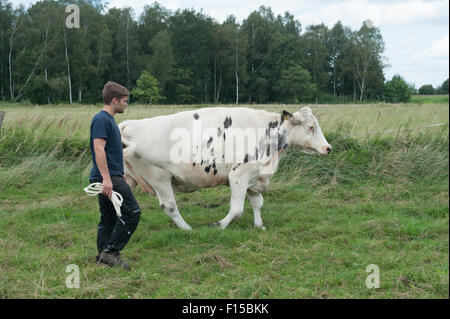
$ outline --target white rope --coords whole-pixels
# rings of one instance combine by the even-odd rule
[[[122,195],[117,192],[113,191],[112,190],[112,194],[111,198],[109,198],[112,202],[116,211],[118,217],[121,217],[120,207],[121,207],[123,202],[123,198]],[[84,190],[88,196],[95,196],[102,193],[102,189],[103,187],[102,183],[93,183],[88,186],[84,188]]]

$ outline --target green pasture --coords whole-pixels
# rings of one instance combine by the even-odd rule
[[[48,106],[0,105],[6,114],[0,136],[0,298],[449,298],[449,129],[448,103],[430,104],[311,105],[334,152],[324,157],[303,154],[293,149],[288,151],[264,196],[262,216],[267,231],[253,229],[253,212],[247,202],[242,218],[223,230],[208,226],[226,215],[229,207],[229,189],[223,186],[185,194],[177,194],[177,203],[184,219],[193,227],[192,231],[180,231],[160,208],[157,200],[138,189],[134,192],[143,212],[139,226],[121,255],[131,263],[132,271],[96,265],[96,230],[99,219],[98,205],[95,198],[87,197],[82,189],[88,184],[87,177],[90,171],[89,126],[92,117],[102,106],[68,105]],[[115,121],[156,116],[196,108],[201,106],[132,106]],[[366,288],[367,266],[373,264],[379,267],[380,288]],[[70,265],[78,266],[80,273],[79,288],[68,288],[65,280],[72,274],[65,269]],[[255,107],[275,112],[299,110],[300,105],[251,105]]]
[[[427,104],[445,103],[448,104],[449,102],[449,95],[447,94],[439,94],[435,95],[412,95],[410,103]]]

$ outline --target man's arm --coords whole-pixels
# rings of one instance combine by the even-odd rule
[[[106,140],[102,138],[95,138],[93,141],[95,156],[96,163],[101,175],[103,179],[102,185],[103,183],[102,194],[110,198],[112,195],[112,191],[113,187],[112,183],[107,164],[106,155],[105,150]]]

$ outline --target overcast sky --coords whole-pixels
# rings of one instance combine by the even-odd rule
[[[387,80],[391,79],[393,75],[400,74],[410,83],[414,83],[417,89],[424,84],[431,84],[436,87],[449,77],[449,0],[308,0],[179,0],[160,0],[159,3],[164,7],[171,10],[184,9],[190,9],[201,10],[219,22],[223,22],[229,15],[234,15],[240,23],[253,11],[258,9],[262,5],[271,7],[275,15],[283,15],[288,10],[302,25],[303,31],[307,25],[325,23],[330,29],[339,19],[345,25],[357,31],[366,19],[370,19],[376,27],[380,29],[385,42],[385,50],[384,55],[389,65],[385,70],[385,75]],[[151,5],[154,0],[109,0],[108,8],[116,7],[120,8],[130,6],[134,9],[135,17],[139,16],[143,11],[145,4]],[[26,7],[39,0],[9,0],[15,7],[22,3]]]

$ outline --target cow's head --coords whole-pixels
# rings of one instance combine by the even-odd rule
[[[283,111],[282,117],[292,125],[292,129],[287,139],[287,142],[294,147],[305,153],[326,155],[330,153],[332,148],[325,138],[323,134],[316,118],[309,107],[304,107],[293,114],[286,111]]]

